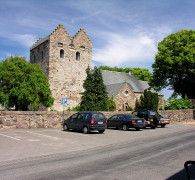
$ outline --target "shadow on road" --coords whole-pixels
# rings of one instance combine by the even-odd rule
[[[182,170],[178,172],[172,176],[165,180],[190,180],[195,179],[195,165],[191,165],[189,166],[188,167],[190,178],[191,179],[188,179],[187,174],[184,168],[183,170]]]

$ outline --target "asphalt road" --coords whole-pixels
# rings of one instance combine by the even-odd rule
[[[195,160],[195,125],[184,125],[172,124],[164,128],[159,128],[154,130],[146,129],[140,131],[128,130],[130,131],[112,130],[113,129],[106,130],[104,134],[99,134],[95,132],[87,135],[76,132],[65,132],[60,129],[41,129],[19,130],[6,130],[0,131],[0,179],[76,179],[80,180],[97,179],[120,180],[126,179],[131,180],[160,180],[168,179],[183,180],[187,179],[184,169],[184,162],[188,160]]]

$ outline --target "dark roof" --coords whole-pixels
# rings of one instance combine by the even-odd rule
[[[102,75],[104,83],[106,86],[109,96],[110,98],[113,94],[113,96],[116,96],[120,90],[124,85],[126,83],[129,85],[133,92],[138,93],[143,93],[145,89],[149,88],[148,82],[146,81],[141,81],[137,80],[137,78],[133,75],[129,73],[116,72],[114,71],[101,70]],[[158,95],[162,95],[162,93],[160,92],[158,92]],[[151,91],[156,92],[152,88]]]
[[[114,97],[118,94],[121,89],[125,84],[126,83],[116,83],[118,84],[114,84],[106,85],[107,93],[108,91],[108,95],[110,98],[113,94]]]
[[[44,38],[40,38],[30,47],[30,51],[31,50],[38,46],[44,42],[48,40],[49,40],[49,36],[48,36]]]

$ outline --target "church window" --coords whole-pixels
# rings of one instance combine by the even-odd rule
[[[79,62],[80,58],[80,52],[76,52],[76,60],[78,60]]]
[[[33,63],[35,63],[36,62],[36,58],[34,54],[33,59]]]
[[[80,46],[80,48],[83,52],[85,50],[85,46]]]
[[[128,96],[129,92],[127,90],[123,93],[127,96]]]
[[[42,50],[41,55],[41,59],[43,59],[44,58],[44,54]]]
[[[62,48],[60,51],[60,58],[64,58],[64,50]]]
[[[59,42],[58,43],[58,47],[63,47],[63,43]]]
[[[69,44],[69,48],[72,49],[74,49],[74,45],[73,44]]]

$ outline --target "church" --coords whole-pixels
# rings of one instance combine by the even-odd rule
[[[54,99],[54,103],[52,109],[59,111],[63,110],[62,102],[62,98],[67,98],[67,102],[65,108],[72,108],[76,106],[80,103],[81,99],[81,94],[84,90],[83,86],[83,82],[86,78],[86,74],[85,70],[92,65],[92,43],[84,30],[85,29],[81,29],[71,38],[65,28],[60,24],[52,33],[44,38],[40,38],[34,43],[30,49],[30,62],[33,63],[39,64],[43,70],[44,74],[47,76]],[[144,89],[147,89],[149,86],[146,81],[138,81],[135,76],[127,73],[123,73],[101,70],[104,82],[108,91],[109,97],[113,96],[117,104],[117,110],[121,111],[125,111],[129,107],[135,108],[136,99],[139,99],[142,94],[143,96]],[[158,93],[159,97],[159,108],[163,108],[163,95],[160,93]]]

